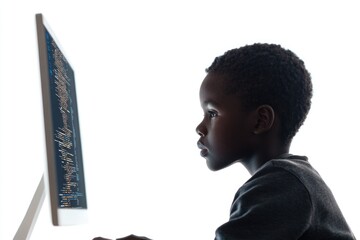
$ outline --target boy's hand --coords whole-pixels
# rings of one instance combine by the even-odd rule
[[[115,240],[152,240],[146,237],[133,235],[130,235],[122,238],[118,238]],[[100,237],[97,237],[92,240],[112,240],[110,239]]]
[[[123,238],[118,238],[115,240],[150,240],[152,239],[146,238],[148,237],[138,236],[132,234]]]

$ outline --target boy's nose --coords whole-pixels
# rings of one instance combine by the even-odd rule
[[[202,137],[204,137],[206,134],[206,129],[204,128],[202,123],[200,123],[196,128],[196,132]]]

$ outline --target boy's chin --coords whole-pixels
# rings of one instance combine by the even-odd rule
[[[219,163],[207,158],[206,159],[206,163],[208,168],[212,171],[217,171],[225,168],[229,166],[230,165],[232,165],[232,163],[228,164]]]

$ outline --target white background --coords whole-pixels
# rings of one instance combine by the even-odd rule
[[[210,65],[214,58],[229,49],[256,42],[277,43],[293,51],[304,60],[313,78],[314,92],[313,105],[307,120],[293,142],[292,153],[306,155],[331,188],[355,235],[360,236],[359,161],[360,110],[359,77],[360,36],[358,32],[360,20],[358,1],[146,1],[0,0],[0,217],[0,240],[12,239],[26,211],[43,171],[45,152],[35,22],[35,13],[43,13],[76,71],[77,89],[90,216],[88,224],[74,227],[52,227],[47,198],[33,232],[32,239],[90,239],[98,235],[114,238],[133,233],[157,239],[213,239],[216,227],[226,221],[234,193],[250,176],[240,163],[218,172],[209,171],[196,146],[197,136],[194,130],[202,117],[198,96],[198,88],[205,75],[204,69]]]

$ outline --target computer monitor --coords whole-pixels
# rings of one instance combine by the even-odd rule
[[[46,194],[50,197],[51,212],[53,225],[60,226],[81,224],[87,222],[87,204],[84,171],[81,144],[77,100],[76,96],[75,79],[74,71],[60,46],[58,41],[41,14],[36,14],[36,21],[40,68],[40,73],[43,104],[45,135],[46,161],[43,174],[27,211],[13,239],[16,240],[25,240],[30,239],[31,234],[44,201]]]
[[[49,26],[44,19],[43,14],[36,14],[36,20],[38,43],[40,66],[40,72],[42,92],[45,132],[47,159],[47,166],[45,174],[47,180],[45,185],[50,197],[52,221],[54,225],[72,225],[86,222],[87,218],[87,204],[83,160],[80,134],[78,110],[75,83],[75,76],[74,71]]]

